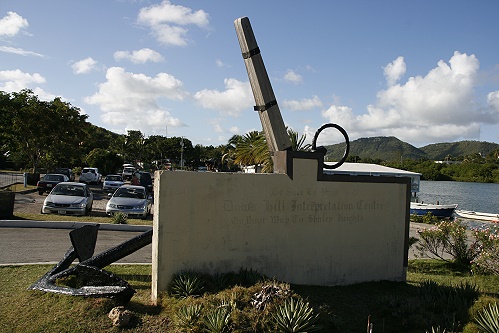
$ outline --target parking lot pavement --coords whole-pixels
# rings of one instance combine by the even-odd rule
[[[45,199],[48,194],[46,193],[40,195],[35,191],[30,193],[16,193],[15,198],[14,208],[14,212],[30,214],[40,214],[43,203]],[[101,189],[101,184],[93,185],[89,185],[94,195],[94,199],[90,216],[106,216],[105,210],[107,202],[109,201],[109,194]],[[152,214],[148,218],[152,220]]]

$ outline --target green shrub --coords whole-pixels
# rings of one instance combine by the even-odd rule
[[[474,230],[474,237],[478,240],[479,244],[479,252],[478,256],[474,259],[472,263],[476,271],[482,273],[488,274],[499,275],[499,228],[496,227],[483,230]]]
[[[466,231],[466,227],[460,223],[455,221],[443,221],[430,228],[423,229],[418,231],[421,240],[417,243],[416,247],[421,257],[427,256],[427,252],[445,261],[449,261],[444,254],[450,255],[457,264],[467,268],[471,268],[471,263],[478,255],[480,247],[477,240],[469,243]]]
[[[410,217],[410,221],[412,222],[430,224],[434,225],[439,223],[440,222],[445,219],[433,215],[430,211],[424,215],[412,214]]]

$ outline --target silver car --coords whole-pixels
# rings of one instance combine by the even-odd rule
[[[111,215],[117,213],[123,213],[129,216],[134,216],[143,218],[147,218],[151,208],[151,197],[147,194],[146,190],[143,186],[123,185],[115,191],[106,206],[106,214]]]
[[[61,182],[56,185],[45,199],[41,211],[43,214],[50,213],[54,213],[66,215],[86,215],[92,210],[93,200],[93,194],[90,189],[86,184],[75,182]]]
[[[113,174],[111,174],[106,176],[103,183],[102,188],[105,191],[113,192],[118,188],[125,184],[121,175]]]

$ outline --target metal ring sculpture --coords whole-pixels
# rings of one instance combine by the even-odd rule
[[[332,127],[338,130],[344,136],[346,145],[345,151],[343,156],[339,162],[338,162],[333,165],[326,165],[324,162],[324,168],[329,169],[333,169],[337,168],[343,164],[346,160],[348,156],[350,148],[350,144],[348,135],[346,131],[340,126],[336,124],[330,123],[324,125],[317,130],[314,136],[312,144],[312,150],[316,151],[317,149],[316,145],[316,141],[321,131],[322,131],[327,128],[331,128]],[[321,148],[326,149],[323,147],[318,147]]]

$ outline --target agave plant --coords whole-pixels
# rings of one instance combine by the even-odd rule
[[[112,223],[117,224],[126,224],[128,219],[128,216],[125,214],[121,212],[120,212],[113,214],[112,219]]]
[[[318,314],[314,314],[312,309],[309,304],[300,299],[295,300],[294,298],[285,301],[283,305],[278,306],[275,313],[272,314],[273,321],[276,325],[278,332],[288,333],[305,332],[311,332],[320,330],[323,327],[317,324],[319,318]]]
[[[491,303],[486,307],[474,318],[476,323],[482,331],[480,332],[489,333],[499,333],[499,309],[497,303]]]
[[[225,307],[233,311],[237,309],[238,305],[237,301],[238,297],[237,293],[234,292],[229,295],[230,296],[224,297],[221,298],[219,302],[219,307]]]
[[[230,316],[231,314],[230,307],[222,306],[223,307],[218,307],[209,313],[205,316],[203,321],[205,326],[205,331],[209,333],[225,333],[230,332]]]
[[[191,305],[180,308],[176,313],[176,317],[179,323],[179,326],[186,331],[194,330],[193,329],[201,316],[201,313],[203,308],[203,304],[194,304],[196,305]]]
[[[447,332],[445,328],[443,329],[440,328],[440,326],[435,327],[437,328],[432,327],[431,332],[432,333],[445,333]],[[426,331],[426,333],[431,333],[428,331]]]
[[[190,296],[196,297],[200,296],[204,288],[203,282],[199,276],[195,274],[191,273],[181,273],[174,278],[170,287],[170,291],[173,296],[180,298],[186,298]]]

